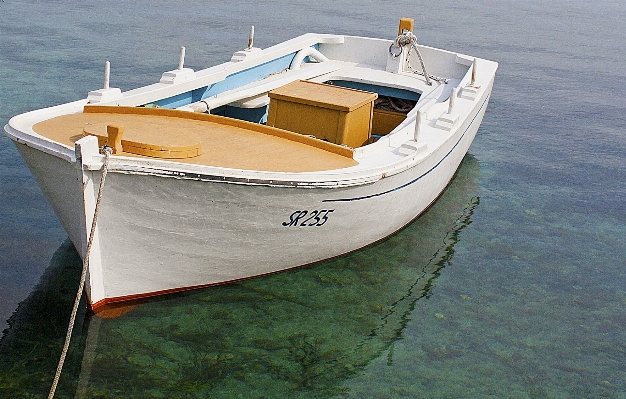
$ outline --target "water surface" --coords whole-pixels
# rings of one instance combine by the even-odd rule
[[[233,52],[246,46],[249,25],[256,25],[256,46],[265,47],[309,31],[393,38],[400,16],[414,17],[419,42],[500,61],[492,99],[477,137],[452,185],[426,214],[397,235],[364,250],[310,267],[259,279],[165,298],[144,304],[118,319],[99,319],[81,313],[57,397],[119,397],[472,398],[626,398],[626,165],[626,89],[622,83],[626,77],[626,34],[622,27],[626,6],[616,1],[557,0],[548,6],[543,1],[510,1],[374,2],[239,2],[228,4],[145,1],[82,2],[0,1],[0,120],[4,123],[15,114],[80,98],[101,86],[104,60],[112,61],[111,84],[125,90],[157,81],[162,72],[176,67],[180,45],[187,46],[187,66],[199,68],[228,60]],[[0,137],[0,317],[9,321],[0,344],[0,397],[41,397],[47,393],[54,373],[80,271],[80,260],[9,139]]]

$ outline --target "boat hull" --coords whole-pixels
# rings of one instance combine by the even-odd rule
[[[446,79],[419,73],[408,67],[419,60],[404,46],[398,54],[391,51],[395,41],[347,36],[308,34],[262,50],[235,53],[230,62],[196,72],[184,69],[163,74],[171,79],[126,92],[107,88],[89,93],[85,99],[12,117],[5,127],[83,259],[89,250],[86,287],[89,305],[97,312],[110,304],[249,278],[314,263],[362,248],[397,232],[426,210],[437,199],[453,177],[477,133],[489,100],[498,63],[419,45],[431,72]],[[317,96],[290,86],[287,122],[296,124],[289,131],[259,124],[259,115],[273,110],[272,95],[299,80],[309,80]],[[175,138],[197,136],[193,143],[205,145],[201,153],[182,159],[165,156],[181,145]],[[353,86],[368,93],[369,124],[347,124],[347,114],[366,106],[358,101]],[[369,139],[352,149],[341,139],[348,128],[362,130]],[[115,152],[107,164],[99,149],[99,138],[110,142]],[[374,99],[378,96],[398,112],[374,112]],[[371,130],[378,121],[392,129]],[[105,171],[107,175],[102,196],[98,191]]]
[[[365,184],[339,188],[277,186],[260,182],[214,181],[207,177],[184,178],[141,172],[112,170],[107,176],[97,223],[97,233],[91,253],[87,290],[93,310],[107,304],[218,284],[267,274],[316,262],[356,250],[393,234],[419,215],[436,199],[449,183],[470,146],[483,117],[488,97],[483,102],[450,139],[427,158],[402,172]],[[102,171],[83,171],[77,165],[15,141],[17,146],[79,252],[84,256],[91,213],[89,198],[94,198]]]

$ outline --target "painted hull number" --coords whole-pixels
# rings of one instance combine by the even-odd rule
[[[328,220],[329,216],[335,210],[333,209],[329,210],[314,210],[309,212],[308,210],[297,211],[293,212],[290,216],[289,221],[282,222],[282,225],[286,227],[294,226],[295,227],[305,227],[314,226],[316,227],[324,225]]]

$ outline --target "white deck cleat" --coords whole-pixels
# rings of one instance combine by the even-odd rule
[[[230,62],[239,62],[248,59],[252,59],[257,57],[264,53],[262,53],[262,49],[253,47],[254,48],[251,48],[235,52],[231,58]]]
[[[414,141],[407,141],[401,145],[398,151],[398,154],[404,156],[415,156],[427,150],[427,145],[423,143],[419,143]]]
[[[166,72],[164,72],[159,82],[163,84],[177,84],[192,80],[196,77],[193,69],[187,68],[178,69]]]
[[[108,88],[106,89],[101,89],[89,92],[87,97],[88,103],[92,104],[101,103],[112,101],[122,98],[123,96],[119,88]]]
[[[455,113],[449,114],[451,113],[443,113],[438,119],[435,124],[435,127],[443,130],[450,131],[458,120],[459,118],[459,114]]]
[[[480,91],[480,86],[474,86],[468,85],[461,90],[461,94],[460,97],[465,99],[472,100],[472,101],[476,99],[478,95],[479,89]]]

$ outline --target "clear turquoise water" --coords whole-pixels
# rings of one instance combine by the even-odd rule
[[[0,122],[25,111],[77,99],[101,85],[102,65],[107,58],[112,63],[112,84],[124,90],[157,81],[163,71],[176,68],[179,46],[187,46],[187,65],[196,68],[228,60],[231,53],[247,44],[248,25],[256,25],[256,45],[265,47],[307,31],[393,37],[400,16],[414,16],[420,42],[501,62],[488,113],[466,160],[448,190],[426,214],[397,235],[364,250],[311,267],[249,281],[160,299],[143,305],[115,320],[80,315],[57,397],[278,398],[626,398],[626,99],[626,39],[623,23],[626,7],[619,1],[509,1],[373,2],[241,2],[225,5],[200,2],[5,1],[0,3]],[[42,397],[47,393],[56,367],[77,282],[80,260],[9,139],[0,137],[0,315],[6,329],[0,344],[0,397]]]

